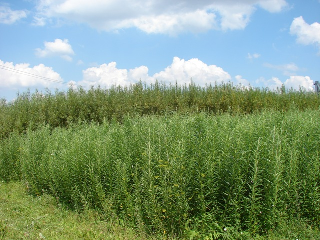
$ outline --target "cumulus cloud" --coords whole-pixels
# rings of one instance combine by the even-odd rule
[[[36,16],[38,23],[41,18],[40,24],[45,24],[44,18],[63,18],[72,21],[85,23],[96,29],[110,31],[125,28],[135,27],[148,33],[159,33],[175,35],[181,32],[201,32],[213,29],[231,30],[236,29],[244,29],[249,22],[250,17],[257,7],[262,8],[270,12],[280,12],[287,4],[285,0],[203,0],[177,0],[173,1],[169,0],[120,0],[116,1],[86,0],[79,1],[77,0],[61,0],[57,1],[51,0],[40,0],[37,6],[38,12]]]
[[[290,89],[291,88],[295,90],[299,90],[300,86],[303,90],[310,91],[314,91],[313,80],[311,80],[309,76],[290,76],[290,78],[286,80],[284,84],[286,88]]]
[[[288,5],[286,1],[284,0],[261,0],[263,1],[259,1],[260,6],[266,10],[270,12],[279,12],[285,7]]]
[[[25,10],[13,10],[10,8],[6,6],[0,6],[0,23],[7,24],[12,24],[21,19],[27,17],[27,11]]]
[[[168,15],[150,16],[144,16],[133,20],[123,21],[118,27],[136,27],[147,33],[166,33],[173,36],[184,31],[186,29],[191,32],[195,33],[202,32],[212,29],[215,25],[215,14],[207,12],[203,10],[196,10],[198,11],[185,13],[177,15],[172,14]]]
[[[294,19],[291,25],[290,29],[290,33],[297,36],[297,42],[301,44],[307,45],[316,44],[320,49],[320,23],[316,22],[312,23],[311,25],[305,22],[302,16],[299,17]]]
[[[265,63],[264,66],[270,68],[275,69],[281,71],[282,71],[283,75],[289,76],[297,74],[296,73],[296,72],[301,70],[296,64],[292,63],[280,65],[274,65],[269,63]]]
[[[236,82],[236,84],[239,86],[243,88],[248,89],[250,88],[250,82],[247,80],[243,78],[242,77],[241,75],[237,75],[235,76]]]
[[[108,64],[103,64],[98,67],[92,67],[87,69],[83,71],[83,80],[80,82],[78,84],[84,87],[91,87],[91,86],[95,87],[99,86],[107,88],[109,88],[114,85],[127,86],[131,83],[129,78],[128,77],[128,71],[125,69],[118,69],[116,66],[116,62],[112,62]]]
[[[157,80],[168,84],[176,82],[181,85],[188,84],[192,81],[196,84],[202,86],[212,83],[212,84],[226,82],[232,79],[230,75],[221,68],[214,65],[208,65],[197,59],[191,59],[186,61],[175,56],[171,65],[166,68],[162,71],[151,76],[149,75],[147,66],[141,66],[134,69],[126,70],[128,69],[117,69],[115,61],[108,64],[103,64],[98,67],[89,68],[83,71],[83,80],[77,83],[84,87],[99,86],[108,88],[114,85],[128,86],[141,80],[149,84],[153,83]]]
[[[196,58],[188,60],[181,59],[175,56],[172,63],[163,70],[153,75],[149,75],[148,67],[142,66],[132,69],[118,69],[115,61],[108,64],[103,64],[99,66],[89,68],[83,71],[83,80],[76,83],[76,85],[81,86],[85,88],[96,87],[110,88],[112,86],[127,86],[136,83],[140,80],[148,84],[153,83],[157,80],[166,84],[174,84],[176,83],[180,85],[190,84],[192,82],[203,87],[210,84],[220,84],[232,81],[230,74],[219,67],[215,65],[208,65]],[[274,77],[270,79],[260,78],[255,82],[263,87],[267,87],[271,90],[276,90],[284,85],[288,89],[300,90],[300,87],[308,91],[313,91],[313,81],[307,76],[291,76],[287,80],[283,82],[278,78]],[[246,89],[250,88],[251,83],[240,75],[236,75],[233,81],[235,84]]]
[[[256,82],[263,85],[263,87],[267,87],[269,89],[274,91],[275,90],[279,89],[284,85],[286,89],[292,89],[297,91],[301,89],[307,91],[313,91],[314,89],[313,84],[313,80],[308,76],[289,76],[291,77],[284,82],[283,82],[278,78],[274,77],[270,79],[267,80],[263,78],[258,79]]]
[[[246,89],[250,88],[251,83],[240,75],[236,75],[233,80],[229,73],[225,71],[221,68],[215,65],[209,65],[196,58],[188,60],[181,59],[177,57],[174,57],[172,63],[163,70],[153,75],[149,75],[149,71],[147,66],[142,66],[132,69],[118,69],[115,62],[113,62],[95,67],[88,68],[83,71],[83,80],[80,81],[74,84],[85,88],[96,87],[109,88],[112,86],[127,86],[136,83],[140,80],[149,84],[153,83],[157,80],[166,84],[174,84],[176,83],[180,85],[190,84],[192,82],[199,86],[205,87],[205,85],[226,83],[232,81],[237,85]],[[283,84],[288,89],[300,90],[300,87],[305,90],[309,91],[313,91],[313,81],[307,76],[299,76],[291,76],[283,82],[278,78],[274,77],[270,79],[260,78],[255,82],[259,85],[274,91],[281,88]]]
[[[64,59],[68,61],[72,61],[72,57],[70,56],[74,55],[74,52],[71,46],[68,41],[68,39],[60,40],[62,39],[55,39],[55,41],[53,42],[44,42],[45,47],[44,48],[44,49],[37,48],[35,51],[35,53],[38,57],[45,58],[43,57],[59,56]]]
[[[33,87],[36,88],[40,87],[41,88],[58,88],[62,86],[63,81],[59,74],[53,70],[53,69],[42,64],[32,67],[27,63],[15,64],[11,62],[4,62],[0,60],[0,87],[4,89],[16,89]]]
[[[173,83],[177,81],[178,84],[187,84],[191,83],[191,78],[197,85],[204,86],[207,84],[213,83],[214,84],[215,82],[220,83],[229,81],[231,79],[230,75],[221,68],[214,65],[208,65],[196,58],[186,61],[177,57],[174,57],[172,64],[165,69],[165,70],[155,74],[153,78],[157,79],[160,81]]]
[[[154,79],[148,75],[148,68],[145,66],[141,66],[133,69],[130,69],[128,75],[128,79],[132,80],[129,82],[136,82],[141,80],[147,83],[153,83],[154,81]]]
[[[241,1],[239,4],[235,4],[231,5],[226,3],[216,6],[215,8],[219,13],[221,16],[221,29],[224,30],[230,30],[243,29],[248,25],[250,18],[251,14],[253,13],[255,9],[254,5],[245,4],[241,4]]]

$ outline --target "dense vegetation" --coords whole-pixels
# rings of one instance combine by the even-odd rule
[[[27,194],[21,182],[16,182],[4,183],[0,181],[0,240],[30,239],[34,240],[38,239],[61,240],[77,240],[81,239],[90,240],[158,240],[167,239],[161,236],[157,235],[150,237],[134,228],[123,226],[117,221],[116,217],[109,216],[108,220],[100,217],[98,212],[92,209],[85,210],[80,213],[68,209],[57,203],[56,199],[52,196],[45,194],[35,197]],[[310,233],[305,234],[310,235]]]
[[[100,212],[101,216],[115,215],[128,226],[134,226],[145,233],[163,233],[186,238],[212,238],[247,239],[251,236],[265,235],[287,222],[302,221],[316,229],[320,227],[320,163],[319,158],[320,116],[318,110],[299,111],[295,108],[287,111],[266,110],[251,114],[239,115],[231,113],[213,116],[208,113],[178,114],[165,114],[161,116],[123,116],[120,124],[116,118],[100,123],[70,124],[68,128],[53,128],[49,125],[44,125],[33,131],[29,128],[22,136],[16,131],[0,141],[0,178],[7,181],[14,180],[22,180],[28,192],[35,195],[49,194],[55,197],[57,201],[79,211],[92,208]],[[301,102],[304,99],[314,99],[314,95],[296,93],[280,95],[248,90],[243,93],[238,90],[237,95],[246,94],[273,96],[286,99],[300,97]],[[25,102],[32,104],[36,99]],[[297,239],[303,236],[292,236]],[[74,95],[81,96],[79,92]]]
[[[8,103],[3,100],[0,104],[0,181],[22,181],[28,193],[39,196],[48,194],[54,197],[58,203],[80,212],[95,208],[102,220],[113,216],[126,226],[133,227],[143,234],[166,235],[196,239],[203,238],[246,239],[261,236],[269,236],[297,223],[312,229],[320,229],[320,166],[319,147],[320,97],[314,93],[281,89],[275,92],[267,89],[243,88],[228,84],[209,86],[202,88],[192,84],[188,86],[166,85],[159,83],[149,86],[140,83],[127,87],[114,87],[110,89],[70,89],[66,92],[26,93],[18,95],[15,101]],[[298,232],[293,238],[303,238],[308,236]]]
[[[320,105],[320,100],[319,96],[313,93],[301,91],[292,91],[282,88],[275,92],[267,89],[251,88],[247,89],[231,85],[233,84],[212,85],[202,88],[192,84],[187,86],[169,85],[158,83],[148,86],[142,83],[138,83],[129,87],[114,87],[110,89],[90,89],[88,92],[81,88],[76,90],[71,89],[66,92],[62,92],[56,91],[54,94],[50,92],[43,94],[38,92],[33,94],[27,93],[20,94],[14,102],[6,103],[4,100],[0,102],[0,138],[4,138],[9,136],[11,132],[25,132],[27,128],[35,130],[40,126],[49,125],[51,129],[58,127],[67,127],[71,124],[82,122],[93,122],[100,123],[114,119],[121,122],[126,116],[159,115],[170,114],[174,112],[181,114],[187,114],[199,112],[205,112],[211,114],[220,114],[226,112],[233,115],[240,114],[249,114],[255,112],[259,112],[265,109],[271,110],[284,111],[294,108],[300,110],[311,109],[318,110]]]
[[[47,194],[43,194],[36,197],[26,194],[23,183],[17,182],[4,183],[0,181],[0,239],[4,240],[21,239],[61,239],[76,240],[80,239],[93,240],[156,240],[168,240],[175,239],[163,233],[148,235],[141,230],[134,227],[129,227],[115,216],[110,214],[107,218],[102,216],[97,210],[91,209],[86,210],[79,213],[66,208],[62,204],[58,204],[55,198]],[[316,240],[320,239],[320,231],[313,227],[302,221],[294,221],[289,224],[285,223],[277,227],[276,231],[271,231],[265,236],[250,236],[246,233],[240,234],[242,237],[237,239],[277,240],[292,239],[301,239]],[[221,236],[228,240],[228,230]],[[190,235],[187,239],[200,239],[199,237]]]

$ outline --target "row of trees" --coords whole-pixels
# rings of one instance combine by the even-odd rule
[[[193,84],[181,86],[175,85],[167,85],[157,82],[155,84],[147,85],[141,82],[127,87],[115,86],[109,89],[93,88],[86,90],[82,88],[76,89],[70,89],[66,92],[56,91],[54,94],[49,91],[43,94],[39,92],[19,94],[14,102],[8,103],[1,101],[0,108],[0,138],[7,137],[12,131],[24,132],[27,128],[36,129],[40,126],[44,125],[48,125],[53,128],[58,127],[67,127],[71,124],[81,122],[95,122],[100,123],[113,120],[122,121],[125,116],[161,115],[168,114],[175,112],[181,114],[200,112],[206,112],[212,114],[219,114],[227,112],[231,114],[248,114],[266,109],[271,109],[279,111],[286,111],[291,108],[295,108],[301,110],[319,108],[320,99],[317,94],[301,91],[287,91],[284,87],[275,91],[271,91],[267,89],[251,88],[242,88],[228,83],[220,85],[210,85],[206,87],[200,87]]]

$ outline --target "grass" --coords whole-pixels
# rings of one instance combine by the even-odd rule
[[[88,210],[80,214],[65,208],[60,204],[58,204],[55,198],[44,193],[42,196],[34,197],[26,194],[25,187],[21,182],[2,183],[0,185],[0,239],[129,239],[147,239],[143,233],[139,233],[136,229],[125,227],[120,224],[118,219],[113,216],[109,216],[106,220],[102,220],[98,213],[92,210]],[[156,238],[147,237],[150,239],[161,239],[161,235]]]
[[[65,207],[75,216],[89,216],[97,214],[101,220],[111,217],[111,221],[123,223],[115,226],[125,226],[124,231],[133,231],[142,236],[160,236],[187,239],[261,239],[274,237],[270,239],[310,238],[319,236],[320,212],[320,167],[318,146],[320,133],[318,126],[320,116],[318,111],[310,110],[304,111],[290,110],[286,112],[266,111],[249,115],[237,115],[225,114],[217,117],[204,113],[183,115],[179,114],[141,117],[125,117],[121,124],[115,120],[110,123],[106,121],[100,124],[73,124],[68,129],[60,128],[52,129],[45,125],[35,131],[28,130],[23,136],[13,132],[8,138],[1,140],[0,149],[0,178],[7,181],[18,180],[22,181],[25,191],[36,197],[32,201],[43,198],[51,199]],[[3,230],[11,226],[2,220]],[[93,222],[93,217],[87,222]]]
[[[123,226],[115,216],[110,216],[103,220],[97,211],[89,210],[81,213],[77,213],[67,209],[57,202],[54,197],[45,194],[41,196],[35,197],[26,194],[25,187],[21,182],[1,183],[0,185],[0,239],[6,240],[7,239],[111,239],[128,240],[135,239],[139,240],[156,239],[172,239],[167,236],[162,235],[152,236],[148,236],[134,228],[130,228]],[[237,239],[268,239],[272,240],[299,239],[308,239],[313,240],[320,238],[320,231],[303,222],[295,221],[297,222],[282,223],[277,229],[269,232],[265,237],[253,237],[246,233],[238,234],[243,237]],[[190,232],[190,237],[185,239],[202,239],[196,232]]]

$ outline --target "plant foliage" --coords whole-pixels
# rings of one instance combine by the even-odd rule
[[[21,133],[25,132],[27,128],[34,130],[43,125],[49,125],[51,129],[58,127],[66,127],[79,122],[92,122],[101,123],[105,120],[110,122],[113,118],[121,123],[126,116],[163,115],[175,113],[185,114],[205,112],[215,116],[226,112],[233,115],[242,114],[249,114],[266,110],[288,111],[293,108],[300,110],[312,109],[318,111],[320,104],[320,99],[318,95],[310,92],[286,90],[282,88],[277,91],[271,91],[267,89],[251,88],[242,88],[229,83],[218,85],[202,87],[197,86],[193,83],[187,86],[167,85],[157,82],[155,84],[147,85],[141,82],[127,87],[115,86],[109,89],[93,88],[87,91],[81,88],[77,89],[70,88],[67,92],[43,93],[36,92],[32,94],[28,92],[18,95],[15,101],[8,103],[1,101],[0,106],[0,138],[8,137],[14,131]]]
[[[318,125],[320,118],[318,110],[297,111],[292,109],[286,112],[269,110],[249,115],[240,115],[224,114],[220,116],[213,116],[208,113],[180,114],[165,114],[161,116],[132,117],[128,116],[122,118],[121,125],[116,119],[100,123],[70,124],[68,128],[52,128],[49,124],[40,126],[33,132],[31,127],[22,135],[15,131],[0,142],[0,178],[7,181],[19,179],[25,183],[26,189],[30,194],[39,195],[46,193],[53,195],[58,201],[78,211],[93,208],[99,210],[102,216],[111,210],[129,226],[138,226],[148,233],[167,233],[186,238],[237,239],[246,239],[240,232],[248,233],[252,236],[264,235],[284,222],[302,220],[318,229],[320,225],[320,178],[319,145],[320,130]],[[59,95],[51,98],[56,99]]]

